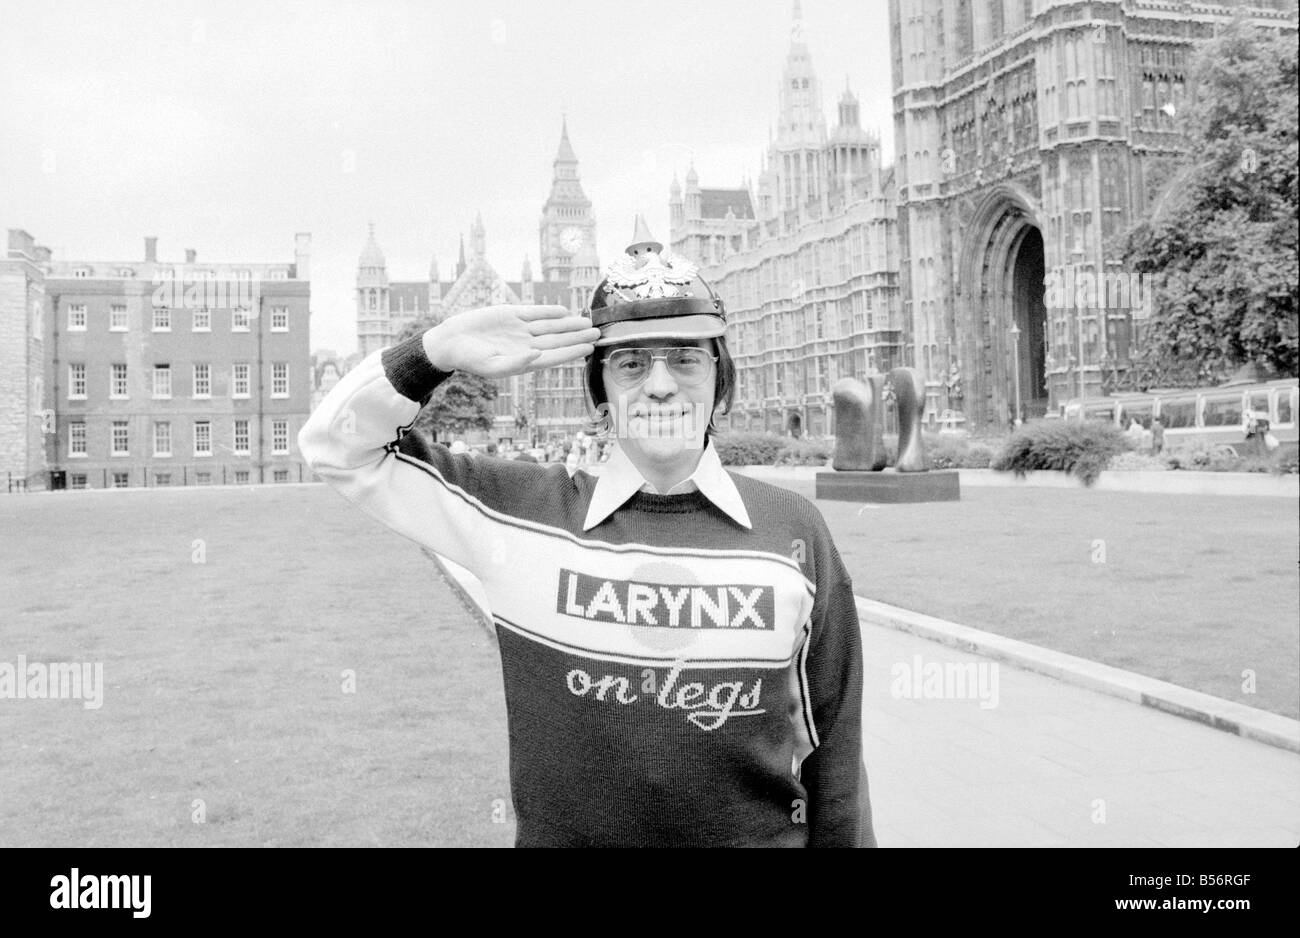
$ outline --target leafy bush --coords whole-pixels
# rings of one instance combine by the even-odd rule
[[[1129,446],[1121,431],[1113,425],[1094,421],[1074,422],[1035,420],[1023,425],[1013,434],[991,467],[1000,471],[1014,471],[1019,477],[1031,471],[1046,469],[1069,472],[1075,475],[1086,485],[1092,485],[1111,458],[1127,450]]]
[[[935,470],[957,469],[962,467],[971,448],[965,439],[953,435],[932,436],[923,440],[928,468]]]
[[[1165,459],[1145,453],[1129,451],[1112,457],[1106,467],[1108,471],[1163,471],[1170,468]]]
[[[713,437],[713,443],[723,465],[737,466],[756,465],[773,465],[784,447],[786,439],[779,435],[760,432],[733,432]]]
[[[972,469],[986,469],[990,467],[995,456],[994,448],[985,443],[973,442],[969,446],[965,456],[962,461],[961,468]]]
[[[1292,447],[1285,447],[1275,454],[1272,471],[1278,474],[1300,474],[1300,448]]]
[[[1236,471],[1241,460],[1230,446],[1222,445],[1215,447],[1192,447],[1175,449],[1164,454],[1163,458],[1169,468],[1194,471]]]
[[[1267,455],[1237,456],[1227,445],[1209,448],[1181,448],[1165,453],[1163,458],[1170,469],[1178,469],[1194,471],[1293,474],[1300,473],[1300,450],[1293,448],[1285,448]]]
[[[714,444],[723,465],[826,466],[834,455],[835,444],[830,440],[805,438],[795,439],[771,433],[757,432],[732,432],[714,437]],[[988,468],[994,456],[994,448],[983,442],[972,443],[965,437],[949,434],[922,434],[927,467],[931,469]],[[883,438],[887,466],[894,467],[897,461],[897,438],[891,434]]]
[[[1187,449],[1169,450],[1163,454],[1164,461],[1170,470],[1186,470],[1203,471],[1207,469],[1211,456],[1207,450],[1201,449]]]
[[[784,444],[776,459],[776,466],[825,466],[833,455],[834,446],[830,441],[802,438],[804,439],[784,439]]]

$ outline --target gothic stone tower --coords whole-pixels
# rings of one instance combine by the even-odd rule
[[[962,411],[969,427],[1008,421],[1018,392],[1025,417],[1041,414],[1068,397],[1101,393],[1103,369],[1123,368],[1141,337],[1145,310],[1131,297],[1047,307],[1045,283],[1087,274],[1103,285],[1128,280],[1122,267],[1120,240],[1127,227],[1149,214],[1184,146],[1172,119],[1184,97],[1187,65],[1196,40],[1207,38],[1228,14],[1223,9],[1147,0],[890,0],[901,284],[903,295],[905,360],[923,372],[931,407]],[[1294,3],[1289,12],[1252,9],[1249,15],[1258,23],[1294,29]]]
[[[359,352],[364,357],[379,349],[386,347],[391,342],[389,324],[389,285],[385,258],[375,239],[374,224],[370,224],[368,239],[359,258],[357,281],[357,323]]]
[[[568,137],[566,121],[562,121],[562,137],[553,165],[553,179],[550,194],[544,206],[539,226],[542,281],[569,283],[574,266],[574,258],[585,246],[595,251],[596,225],[590,200],[584,194],[578,175],[578,160]]]

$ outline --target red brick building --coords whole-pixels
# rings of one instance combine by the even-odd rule
[[[40,298],[42,378],[39,388],[42,445],[25,457],[27,488],[107,488],[305,481],[309,476],[296,449],[296,434],[309,415],[311,399],[309,234],[297,234],[292,263],[199,263],[196,252],[188,249],[184,263],[158,261],[155,238],[146,238],[143,261],[60,261],[23,231],[10,231],[6,272],[16,298],[18,276],[26,277],[28,299]]]

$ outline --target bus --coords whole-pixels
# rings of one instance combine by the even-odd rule
[[[1149,430],[1152,419],[1158,417],[1164,427],[1165,449],[1232,447],[1240,456],[1245,450],[1244,411],[1247,407],[1269,420],[1269,430],[1285,448],[1300,446],[1297,418],[1300,409],[1300,378],[1286,378],[1255,383],[1192,389],[1150,390],[1146,392],[1119,393],[1100,398],[1071,399],[1059,405],[1059,418],[1066,420],[1098,420],[1122,427],[1130,420],[1136,420]]]

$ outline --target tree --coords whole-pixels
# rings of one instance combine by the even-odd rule
[[[1189,66],[1191,96],[1176,118],[1189,146],[1184,164],[1153,216],[1132,227],[1125,237],[1125,260],[1136,272],[1151,275],[1151,315],[1144,357],[1171,366],[1193,366],[1203,373],[1224,372],[1252,361],[1288,376],[1298,373],[1297,313],[1300,236],[1297,219],[1297,52],[1294,38],[1258,29],[1240,16],[1197,50]]]
[[[436,439],[462,435],[472,430],[490,430],[494,422],[493,403],[498,395],[498,386],[494,380],[463,371],[457,371],[435,390],[416,421],[415,428],[431,433]],[[422,334],[437,323],[432,317],[424,317],[408,325],[398,336],[398,341]]]

